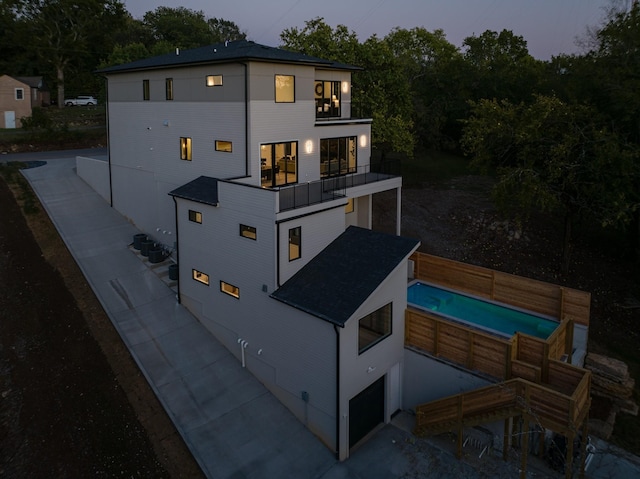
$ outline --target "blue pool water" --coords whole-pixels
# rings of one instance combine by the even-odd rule
[[[557,328],[558,322],[533,314],[499,304],[490,302],[448,290],[443,289],[419,282],[414,282],[408,288],[407,302],[412,306],[427,310],[504,335],[509,337],[518,332],[545,339]]]

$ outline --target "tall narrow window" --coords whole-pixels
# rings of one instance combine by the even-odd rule
[[[24,98],[24,89],[22,88],[16,88],[15,91],[15,99],[18,100],[23,100]]]
[[[192,161],[192,139],[189,137],[180,137],[180,156],[181,160]]]
[[[297,157],[297,142],[284,142],[280,143],[264,144],[260,146],[261,164],[261,185],[264,187],[276,187],[296,183],[297,181]]]
[[[191,210],[190,209],[188,213],[189,215],[189,221],[190,221],[201,224],[202,222],[202,213],[197,211]]]
[[[150,86],[149,81],[148,79],[144,79],[143,82],[143,100],[147,101],[150,100]]]
[[[291,103],[295,101],[295,77],[292,75],[275,75],[275,99],[276,103]]]
[[[316,118],[320,118],[341,117],[341,83],[336,81],[315,81]]]
[[[301,257],[301,227],[296,227],[289,230],[289,260],[291,261],[297,259]]]
[[[343,175],[356,172],[357,168],[357,148],[356,137],[343,137],[339,138],[320,139],[320,171],[322,177]]]
[[[165,80],[166,100],[173,100],[173,79],[171,78],[166,78]]]
[[[221,292],[225,293],[239,299],[239,288],[223,281],[220,281],[220,288]]]
[[[391,335],[392,315],[392,302],[366,316],[359,320],[358,347],[360,354],[385,338]]]
[[[192,270],[192,278],[197,281],[208,286],[209,284],[209,276],[206,274],[197,270],[193,269]]]
[[[209,87],[218,86],[222,86],[223,84],[223,79],[222,75],[208,75],[206,78],[206,86]]]

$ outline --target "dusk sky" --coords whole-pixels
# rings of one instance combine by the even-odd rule
[[[320,1],[304,0],[229,0],[225,1],[203,0],[124,0],[125,5],[133,17],[141,19],[145,13],[161,6],[176,8],[180,6],[204,13],[206,18],[215,17],[234,22],[252,41],[271,46],[278,46],[280,42],[279,34],[285,29],[293,27],[303,28],[306,21],[321,16],[331,28],[341,24],[357,34],[361,43],[374,34],[382,39],[395,27],[406,28],[423,27],[430,31],[440,28],[445,32],[447,40],[459,48],[466,37],[480,34],[487,30],[499,31],[506,29],[525,38],[530,54],[539,59],[546,60],[559,53],[581,53],[576,44],[576,37],[584,37],[587,27],[600,25],[605,13],[604,8],[610,5],[611,0],[327,0]],[[625,4],[632,0],[616,0]]]

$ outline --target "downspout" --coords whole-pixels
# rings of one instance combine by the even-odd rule
[[[337,460],[340,460],[340,417],[341,419],[340,410],[340,335],[338,326],[334,324],[334,330],[336,334],[336,450],[335,452]]]
[[[250,144],[248,136],[249,132],[249,123],[248,119],[249,107],[249,97],[248,74],[248,67],[246,63],[241,63],[244,67],[245,94],[245,158],[246,156],[245,165],[245,176],[249,176],[250,164]]]
[[[109,88],[108,77],[103,77],[106,81],[105,95],[106,125],[107,151],[108,168],[109,184],[109,197],[110,207],[114,208],[113,207],[113,198],[112,175],[112,171],[110,149],[110,143],[109,120]]]
[[[180,289],[179,270],[180,266],[179,255],[179,239],[178,216],[178,209],[177,202],[175,196],[171,196],[174,202],[175,208],[174,217],[175,215],[175,241],[176,245],[175,249],[176,253],[176,259],[178,266],[177,296],[177,300],[180,305],[181,303],[181,294]]]
[[[281,287],[280,280],[280,223],[276,221],[276,280],[277,288]]]

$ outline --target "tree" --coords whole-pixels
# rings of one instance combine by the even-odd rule
[[[411,113],[411,97],[406,80],[396,58],[386,42],[379,40],[375,35],[368,39],[364,44],[360,44],[355,33],[350,31],[344,25],[339,25],[334,29],[327,25],[321,17],[306,22],[304,29],[293,28],[284,30],[281,34],[282,47],[305,54],[347,64],[360,66],[364,70],[355,72],[352,76],[352,114],[362,117],[373,119],[372,128],[372,137],[373,147],[379,149],[383,158],[388,151],[403,152],[412,156],[415,143]]]
[[[466,76],[472,82],[469,86],[469,90],[472,95],[472,99],[506,99],[512,102],[528,101],[534,93],[544,70],[543,63],[536,60],[528,53],[527,43],[522,36],[514,35],[510,30],[503,30],[499,33],[488,30],[479,36],[468,37],[463,41],[464,57],[469,71]]]
[[[208,45],[214,43],[213,35],[202,11],[194,11],[184,7],[173,8],[161,6],[152,11],[146,12],[143,18],[143,22],[151,31],[156,42],[166,42],[174,46],[172,48],[179,48],[188,49]]]
[[[213,39],[213,43],[227,41],[246,40],[246,33],[240,31],[239,27],[234,22],[225,20],[221,18],[214,18],[216,17],[206,20],[208,25]]]
[[[457,47],[448,42],[443,30],[428,31],[422,27],[409,30],[396,28],[384,38],[399,63],[403,75],[409,83],[413,105],[412,120],[415,126],[416,137],[423,147],[441,149],[455,149],[459,138],[459,125],[458,120],[463,112],[468,110],[466,104],[467,98],[461,89],[462,56]]]
[[[566,273],[569,267],[572,238],[572,226],[577,217],[606,226],[625,226],[639,206],[633,198],[631,180],[635,166],[633,159],[637,152],[620,141],[617,133],[609,129],[592,107],[567,104],[555,97],[536,96],[532,104],[513,105],[507,101],[483,100],[472,104],[472,117],[465,122],[463,145],[467,154],[473,155],[473,164],[483,169],[497,168],[498,182],[494,192],[495,199],[503,208],[516,207],[525,212],[535,209],[560,213],[564,218],[564,234],[561,270]]]
[[[40,61],[50,64],[54,71],[57,83],[59,108],[63,106],[66,71],[71,70],[82,72],[90,71],[97,66],[101,58],[106,57],[113,47],[109,34],[110,30],[116,27],[125,17],[124,5],[118,0],[17,0],[15,10],[19,19],[23,22],[25,37],[30,38],[29,48],[36,52]]]

